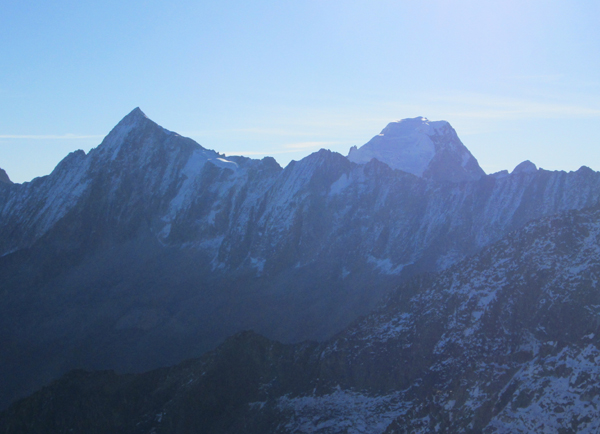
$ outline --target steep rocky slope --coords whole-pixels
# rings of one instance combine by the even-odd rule
[[[6,172],[6,171],[0,168],[0,183],[12,184],[12,182]]]
[[[600,427],[600,398],[598,394],[600,351],[599,335],[600,209],[596,208],[540,219],[443,272],[415,277],[395,290],[378,309],[324,343],[281,345],[250,332],[240,333],[200,359],[140,375],[118,376],[111,372],[88,373],[76,370],[1,414],[0,426],[5,433],[86,431],[95,432],[217,433],[252,432],[340,433],[347,432],[381,433],[478,432],[490,433],[541,432],[596,432]]]
[[[596,204],[600,195],[600,174],[585,168],[569,173],[530,169],[484,176],[474,159],[467,159],[454,130],[445,122],[430,141],[446,156],[437,162],[435,155],[421,177],[393,168],[375,159],[356,165],[340,154],[322,150],[282,169],[273,159],[254,160],[242,157],[227,157],[156,125],[137,108],[124,118],[95,150],[70,153],[50,175],[24,184],[0,184],[0,347],[0,408],[15,397],[34,390],[72,368],[140,371],[168,365],[203,353],[239,330],[250,329],[285,342],[328,338],[374,307],[393,286],[419,272],[442,270],[537,217]],[[472,181],[465,181],[461,175],[468,168]]]

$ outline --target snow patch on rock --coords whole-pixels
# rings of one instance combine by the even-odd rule
[[[283,427],[287,432],[324,434],[328,433],[353,433],[376,434],[383,433],[392,421],[405,413],[410,408],[410,403],[403,400],[403,392],[397,392],[389,395],[377,396],[372,396],[348,390],[342,390],[339,386],[333,393],[321,396],[303,396],[291,398],[287,395],[278,399],[277,407],[281,412],[292,415]]]
[[[436,153],[435,146],[430,136],[446,123],[445,121],[431,122],[425,118],[419,117],[412,119],[406,119],[391,123],[377,136],[360,148],[352,148],[347,156],[350,161],[360,164],[366,164],[374,158],[388,165],[392,168],[404,171],[421,177]]]

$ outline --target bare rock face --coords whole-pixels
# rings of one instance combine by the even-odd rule
[[[6,172],[6,171],[0,168],[0,183],[11,184],[12,184],[12,182]]]
[[[347,157],[350,161],[361,164],[367,163],[374,158],[388,165],[392,168],[404,171],[424,178],[442,182],[446,181],[455,182],[474,181],[480,179],[485,174],[467,148],[462,144],[455,131],[448,122],[442,121],[433,122],[424,117],[410,118],[391,123],[366,144],[359,148],[352,147]]]
[[[525,160],[514,168],[512,173],[515,174],[531,174],[536,172],[537,168],[535,164],[528,160]]]

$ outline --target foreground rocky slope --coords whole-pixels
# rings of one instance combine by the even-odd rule
[[[416,277],[397,288],[380,308],[324,343],[280,344],[250,332],[240,333],[200,359],[139,375],[118,376],[111,372],[73,372],[12,407],[0,416],[1,432],[129,432],[201,433],[270,432],[340,433],[477,432],[491,433],[540,432],[596,432],[600,429],[599,362],[600,293],[597,286],[600,273],[600,209],[596,208],[540,219],[443,272]]]
[[[421,272],[442,270],[535,218],[596,204],[600,196],[600,174],[585,168],[570,173],[539,170],[530,163],[509,172],[485,176],[447,122],[431,128],[421,117],[402,126],[413,128],[408,136],[437,150],[420,176],[392,168],[375,158],[358,165],[339,154],[322,150],[282,169],[273,159],[253,160],[242,157],[227,157],[156,125],[137,108],[122,120],[95,150],[71,153],[50,175],[24,184],[0,183],[0,348],[0,409],[17,396],[33,391],[72,368],[113,369],[123,372],[137,372],[175,363],[202,354],[239,330],[251,329],[284,342],[327,339],[370,310],[399,282]],[[385,130],[395,131],[395,123]]]

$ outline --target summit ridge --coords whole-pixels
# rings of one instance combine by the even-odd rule
[[[443,182],[460,182],[477,180],[485,175],[474,157],[462,143],[449,123],[445,121],[431,121],[424,117],[415,117],[389,123],[381,132],[360,148],[356,147],[351,148],[347,157],[350,161],[360,164],[368,163],[371,159],[376,159],[396,169],[421,177]]]

